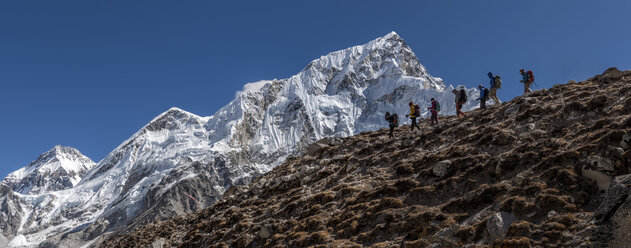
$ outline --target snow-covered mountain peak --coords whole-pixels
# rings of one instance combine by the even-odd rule
[[[50,150],[40,155],[37,159],[26,166],[23,174],[17,173],[16,172],[9,174],[21,178],[31,173],[38,171],[54,171],[59,169],[63,169],[69,172],[77,172],[90,169],[94,162],[85,156],[76,149],[71,147],[56,145]]]
[[[407,47],[404,40],[395,32],[393,31],[388,34],[382,37],[380,37],[366,44],[366,45],[371,46],[374,48],[386,48],[394,46],[398,44],[402,45],[402,47]]]
[[[89,180],[100,175],[113,168],[119,173],[126,173],[135,167],[148,167],[153,166],[153,163],[141,162],[150,158],[159,160],[163,160],[169,156],[177,156],[177,154],[172,154],[168,150],[174,146],[179,147],[193,144],[201,146],[208,146],[204,142],[206,138],[204,126],[209,117],[201,117],[176,107],[172,107],[157,116],[128,139],[111,152],[111,153],[98,163],[98,167],[91,171],[86,177]],[[158,148],[165,153],[158,153],[144,154],[148,157],[142,157],[142,151],[146,151],[150,150],[157,151]],[[118,163],[122,160],[129,159],[134,158],[126,163]],[[176,166],[168,162],[170,167]]]
[[[156,131],[162,129],[173,129],[178,127],[177,124],[180,123],[188,123],[193,124],[202,120],[203,118],[199,116],[178,108],[177,107],[173,107],[159,115],[146,125],[143,129],[147,129],[149,131]]]
[[[394,31],[392,31],[385,36],[382,38],[387,38],[385,39],[392,37],[399,37],[399,35]]]
[[[178,116],[182,117],[187,116],[198,116],[194,114],[184,110],[177,107],[172,107],[170,108],[156,117],[150,122],[152,122],[165,116]]]
[[[405,77],[412,77],[418,79],[415,84],[424,89],[444,90],[445,86],[442,79],[431,77],[412,50],[398,34],[392,32],[384,36],[373,40],[363,45],[356,46],[342,50],[332,52],[313,61],[299,74],[293,77],[310,78],[306,83],[303,79],[304,87],[309,91],[314,92],[323,91],[330,95],[353,88],[359,90],[363,90],[376,84],[383,84]],[[313,80],[327,83],[325,85],[313,85]],[[386,85],[380,85],[388,90],[393,89]],[[397,87],[401,85],[389,85]],[[348,84],[352,81],[353,85]]]
[[[16,192],[23,194],[38,194],[42,192],[61,190],[72,187],[78,183],[86,172],[95,166],[95,163],[90,159],[82,154],[75,148],[58,145],[50,150],[42,154],[34,161],[27,166],[20,169],[9,174],[2,182],[13,189]]]

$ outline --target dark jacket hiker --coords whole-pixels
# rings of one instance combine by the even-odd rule
[[[395,113],[391,115],[389,112],[386,112],[385,117],[385,119],[389,124],[390,131],[389,134],[390,137],[394,137],[393,133],[394,129],[394,128],[398,126],[398,115]]]
[[[464,89],[458,90],[455,89],[451,92],[455,95],[456,109],[457,115],[460,119],[461,115],[465,117],[465,113],[461,111],[462,105],[466,102],[467,98],[466,92]]]
[[[480,101],[480,107],[481,109],[485,109],[486,101],[488,100],[489,96],[489,90],[481,85],[479,85],[478,88],[480,91],[480,97],[477,99],[475,99]]]
[[[533,82],[534,84],[534,75],[532,71],[529,71],[525,72],[523,68],[522,70],[521,68],[520,73],[522,76],[522,80],[520,80],[524,85],[524,94],[530,93],[531,91],[530,87]]]
[[[429,111],[430,109],[431,115],[431,124],[432,126],[436,124],[437,126],[438,122],[437,114],[440,110],[440,103],[433,98],[431,98],[431,107],[428,108]]]

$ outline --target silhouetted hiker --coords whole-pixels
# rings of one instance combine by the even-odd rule
[[[467,98],[466,92],[463,87],[462,89],[458,90],[455,89],[451,92],[455,94],[456,109],[458,118],[459,118],[462,116],[460,115],[465,116],[464,112],[461,111],[462,105],[466,102]]]
[[[389,123],[390,132],[389,133],[389,137],[393,138],[394,136],[393,134],[394,128],[398,126],[398,115],[395,113],[391,115],[389,112],[386,112],[385,116],[385,120]]]
[[[480,109],[485,109],[486,105],[486,101],[488,100],[489,96],[489,90],[481,85],[479,85],[478,88],[480,91],[480,97],[477,99],[475,99],[480,101]]]
[[[440,103],[433,98],[431,98],[431,107],[428,108],[429,111],[430,109],[431,115],[431,124],[429,125],[438,125],[438,119],[437,114],[440,110]]]
[[[412,122],[411,127],[411,131],[413,131],[415,127],[420,130],[416,122],[416,117],[420,116],[420,108],[418,105],[414,105],[413,102],[409,102],[410,109],[410,113],[407,115],[405,116],[408,117],[408,115]]]
[[[490,90],[489,95],[491,99],[495,101],[496,105],[497,104],[501,103],[497,97],[497,89],[501,88],[501,79],[498,75],[492,76],[494,75],[490,72],[489,71],[488,75],[490,79]]]
[[[455,98],[454,102],[457,104],[459,100],[459,93],[457,89],[453,89],[452,92],[454,94]]]
[[[532,92],[531,91],[530,87],[533,82],[534,84],[534,76],[532,71],[529,71],[525,72],[523,68],[521,70],[520,68],[520,73],[522,76],[522,80],[520,80],[524,85],[524,94],[528,93]]]

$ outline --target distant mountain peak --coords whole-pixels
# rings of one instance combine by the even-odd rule
[[[34,161],[27,166],[20,169],[9,174],[2,182],[17,192],[23,194],[36,194],[48,191],[52,191],[64,189],[72,187],[78,183],[83,175],[90,169],[94,167],[95,163],[76,149],[71,147],[57,145],[48,151],[42,154]]]
[[[393,31],[382,37],[378,38],[374,40],[375,42],[384,41],[388,41],[392,42],[401,43],[405,45],[405,42],[403,38],[394,31]]]
[[[147,124],[143,129],[145,129],[148,131],[154,131],[162,129],[170,129],[177,128],[176,122],[182,122],[199,121],[202,117],[176,107],[171,107],[166,111],[159,115]]]
[[[64,158],[71,157],[75,157],[80,158],[85,156],[75,148],[60,145],[56,145],[48,151],[42,154],[34,161],[30,163],[27,167],[41,167],[47,163],[53,161],[57,161]]]
[[[348,80],[345,78],[353,78],[360,83],[384,77],[397,78],[402,76],[422,78],[429,82],[425,86],[430,88],[443,90],[445,86],[442,79],[432,77],[427,71],[413,51],[397,33],[394,31],[386,35],[370,41],[364,44],[329,53],[313,61],[307,65],[301,74],[312,74],[319,73],[323,76],[334,75],[328,82],[334,83],[338,81]]]
[[[386,38],[393,37],[397,36],[396,37],[400,36],[394,31],[391,31],[390,33],[383,37],[385,37]]]
[[[176,107],[172,107],[157,116],[149,123],[154,122],[165,117],[170,117],[179,118],[191,116],[197,116],[197,115]]]

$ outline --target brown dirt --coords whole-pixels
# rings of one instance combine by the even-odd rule
[[[120,234],[104,242],[101,247],[149,247],[157,240],[164,239],[164,247],[498,247],[603,247],[608,242],[589,231],[595,228],[593,216],[603,199],[604,192],[593,179],[582,176],[582,169],[596,167],[589,162],[592,156],[609,158],[614,166],[609,170],[594,168],[609,177],[626,174],[631,171],[631,155],[628,149],[620,148],[623,136],[631,131],[631,71],[621,72],[611,68],[603,74],[582,82],[573,82],[538,91],[486,109],[470,111],[465,118],[443,117],[441,127],[432,128],[422,121],[422,132],[410,133],[408,125],[395,130],[396,139],[389,139],[385,129],[341,139],[331,138],[318,142],[320,148],[300,157],[289,158],[285,163],[246,186],[231,188],[220,201],[205,210],[139,228],[130,233]],[[447,159],[451,163],[438,174],[435,169]],[[503,223],[496,220],[501,216]]]

